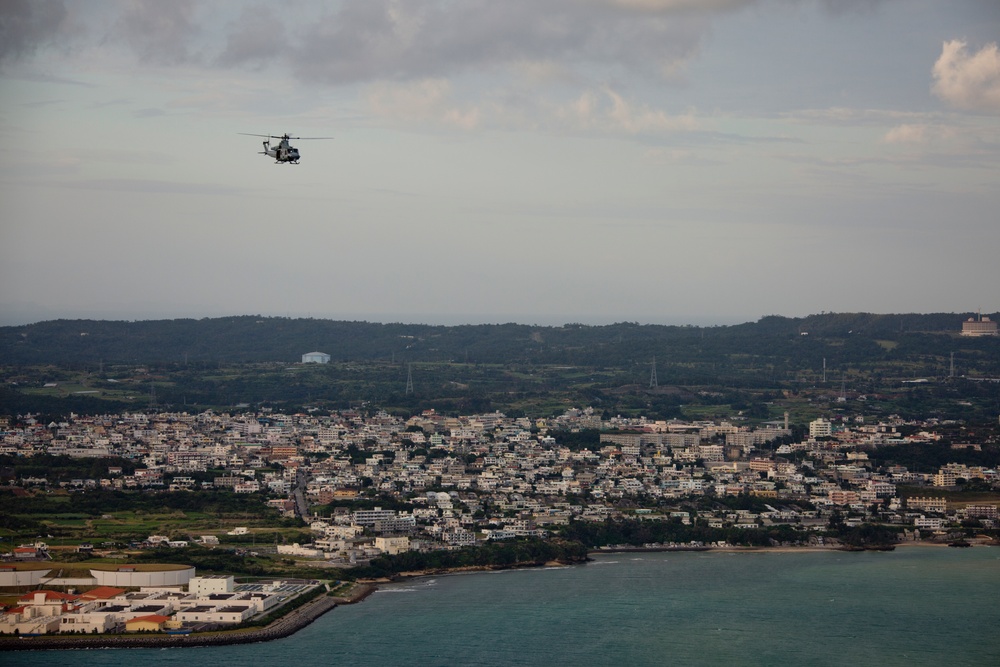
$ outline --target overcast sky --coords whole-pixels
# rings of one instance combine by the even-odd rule
[[[421,323],[736,323],[771,314],[798,316],[822,312],[992,312],[1000,308],[1000,1],[988,0],[292,0],[286,2],[182,0],[0,0],[0,325],[59,318],[142,319],[253,314]],[[303,154],[300,165],[277,164],[260,154],[262,140],[240,132],[335,138],[293,142]]]

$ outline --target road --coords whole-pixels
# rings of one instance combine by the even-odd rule
[[[309,474],[300,468],[296,474],[296,483],[293,492],[293,496],[295,503],[295,511],[297,516],[308,522],[309,518],[308,506],[305,499],[305,490],[310,478]]]

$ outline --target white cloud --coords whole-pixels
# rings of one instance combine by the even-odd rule
[[[911,143],[923,143],[927,141],[928,137],[928,126],[917,124],[904,124],[891,128],[883,137],[884,143],[898,143],[902,144]]]
[[[887,109],[873,109],[838,107],[831,107],[823,109],[802,109],[779,114],[779,117],[795,124],[817,124],[846,127],[869,126],[882,126],[888,123],[915,124],[923,122],[928,118],[927,114],[916,112],[902,111]]]
[[[627,100],[621,95],[607,87],[601,90],[602,96],[597,96],[593,93],[587,93],[586,97],[597,97],[588,100],[586,104],[575,106],[580,113],[579,118],[585,126],[598,125],[610,130],[623,131],[629,134],[639,134],[678,131],[688,131],[698,129],[698,122],[692,113],[673,116],[644,104],[636,104]]]
[[[944,42],[941,55],[935,64],[932,71],[934,82],[932,89],[933,93],[953,107],[965,110],[995,113],[1000,113],[1000,52],[996,43],[991,43],[974,53],[969,52],[967,43],[961,39]]]
[[[953,149],[974,150],[974,145],[983,143],[990,132],[985,128],[973,124],[964,126],[960,125],[949,125],[946,120],[941,120],[928,116],[925,122],[917,122],[903,123],[890,128],[882,137],[883,143],[892,144],[929,144],[950,145]],[[980,146],[978,150],[982,150],[984,146]]]
[[[427,79],[410,83],[381,83],[368,86],[365,96],[369,109],[377,116],[407,123],[429,123],[468,129],[483,127],[503,128],[546,127],[561,131],[593,131],[611,134],[648,135],[693,131],[701,129],[697,116],[693,111],[675,115],[647,104],[628,99],[607,85],[586,90],[571,99],[559,99],[542,95],[531,98],[508,90],[496,90],[477,104],[463,103],[456,99],[451,81],[443,79]]]
[[[461,107],[452,100],[452,87],[450,82],[444,79],[427,79],[421,81],[402,84],[374,84],[368,88],[366,96],[368,105],[372,112],[380,117],[409,122],[435,122],[466,129],[474,129],[480,122],[480,110],[474,107]]]

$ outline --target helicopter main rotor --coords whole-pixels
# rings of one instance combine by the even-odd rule
[[[251,133],[243,133],[241,132],[237,134],[248,136],[252,136],[285,140],[323,140],[332,139],[335,137],[306,137],[292,136],[287,133],[281,136],[275,135],[267,135]]]

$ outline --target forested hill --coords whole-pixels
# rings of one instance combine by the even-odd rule
[[[515,324],[443,326],[357,322],[253,316],[145,321],[58,320],[0,328],[0,364],[185,363],[296,362],[306,352],[319,351],[330,354],[333,360],[454,361],[480,363],[533,363],[615,365],[649,359],[703,361],[735,353],[766,357],[778,356],[858,362],[900,345],[915,352],[924,347],[930,355],[954,348],[954,337],[969,314],[887,314],[845,313],[813,315],[805,318],[770,316],[749,324],[709,327],[646,325],[626,322],[602,326],[568,324],[558,328]],[[998,351],[997,339],[962,339],[962,344],[989,356]]]

